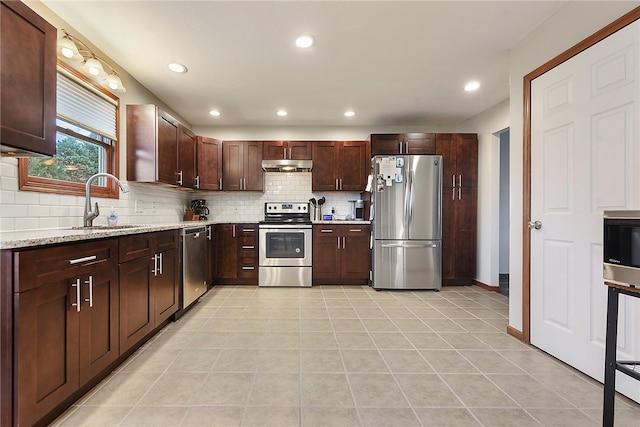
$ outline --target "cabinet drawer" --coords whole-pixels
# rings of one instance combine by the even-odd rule
[[[171,249],[178,248],[179,244],[179,230],[170,230],[168,231],[158,232],[154,233],[155,239],[156,244],[155,249],[156,252],[163,252]]]
[[[154,233],[143,233],[141,234],[136,234],[124,236],[120,238],[119,258],[119,262],[122,263],[137,259],[144,257],[151,257],[155,251],[154,244]]]
[[[118,239],[108,239],[88,242],[41,248],[19,251],[14,253],[15,284],[14,292],[22,292],[52,282],[85,274],[102,268],[117,267],[118,259]]]
[[[345,225],[341,227],[341,234],[345,236],[370,236],[370,225]]]

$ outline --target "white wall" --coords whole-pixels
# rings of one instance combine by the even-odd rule
[[[478,234],[476,280],[487,285],[498,287],[499,283],[499,171],[500,164],[499,151],[499,138],[494,135],[509,126],[509,99],[460,124],[456,130],[462,133],[467,132],[478,133]]]
[[[500,202],[499,213],[500,217],[499,232],[499,274],[509,274],[509,225],[510,221],[509,214],[510,209],[509,190],[509,184],[510,132],[507,130],[499,134],[500,154],[500,187],[499,192]]]
[[[569,2],[569,3],[557,13],[514,47],[510,53],[510,149],[510,198],[511,204],[510,227],[510,284],[509,323],[512,328],[522,331],[522,243],[523,221],[522,199],[523,183],[523,81],[524,76],[566,50],[615,20],[637,6],[637,1],[622,2],[610,1],[588,2]]]

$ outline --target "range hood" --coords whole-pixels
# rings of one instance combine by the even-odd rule
[[[301,160],[283,159],[278,160],[262,160],[262,166],[263,170],[269,172],[310,172],[312,169],[312,160]]]

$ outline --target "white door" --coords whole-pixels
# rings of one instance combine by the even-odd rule
[[[607,290],[602,277],[602,233],[603,211],[610,209],[640,209],[640,23],[636,22],[532,81],[531,121],[531,221],[541,221],[541,229],[531,229],[531,276],[530,335],[532,344],[603,382]],[[640,299],[621,297],[618,348],[618,359],[640,360]],[[618,372],[617,389],[640,403],[640,383]]]

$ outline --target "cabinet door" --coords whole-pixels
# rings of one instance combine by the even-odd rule
[[[124,263],[119,265],[120,305],[120,352],[123,353],[138,342],[154,329],[154,304],[151,279],[153,275],[154,263],[153,259],[145,257]]]
[[[436,154],[443,156],[443,187],[455,187],[457,184],[457,174],[456,157],[457,151],[454,139],[454,134],[436,134]]]
[[[370,170],[370,158],[366,141],[343,141],[340,153],[340,170],[339,174],[340,182],[340,190],[345,191],[364,191],[367,181],[367,177]]]
[[[264,187],[263,182],[264,173],[262,167],[262,157],[263,151],[262,142],[258,141],[248,141],[250,142],[245,142],[243,175],[244,183],[244,190],[253,191],[263,191]]]
[[[340,279],[340,253],[338,247],[341,238],[337,227],[331,226],[316,225],[313,229],[313,284],[334,283],[339,283]]]
[[[313,144],[312,149],[313,166],[312,175],[312,191],[333,191],[337,190],[337,185],[336,180],[338,179],[337,170],[339,159],[339,147],[337,142],[333,141],[321,141]]]
[[[178,177],[181,186],[189,188],[196,188],[196,135],[184,126],[180,125],[179,128],[178,153]]]
[[[226,191],[238,191],[242,190],[243,180],[244,161],[243,152],[244,146],[242,141],[223,141],[223,189]]]
[[[288,156],[287,158],[295,160],[312,160],[312,141],[288,141]]]
[[[278,160],[285,159],[287,149],[286,147],[287,145],[285,141],[263,141],[263,160]]]
[[[436,141],[435,134],[429,133],[406,133],[404,136],[405,154],[436,154]]]
[[[238,266],[238,256],[237,227],[232,224],[224,224],[222,225],[217,225],[217,234],[218,254],[218,279],[233,279],[237,278]]]
[[[222,141],[217,139],[205,137],[197,137],[197,164],[198,188],[202,190],[208,190],[212,191],[221,190],[222,167]]]
[[[179,256],[177,248],[158,253],[157,270],[151,278],[154,304],[154,326],[157,326],[167,319],[179,309]]]
[[[392,155],[401,153],[402,134],[370,134],[371,152],[371,156],[380,155]]]
[[[178,148],[178,123],[170,116],[160,111],[157,118],[157,181],[174,185],[177,183]]]
[[[0,145],[2,152],[33,153],[50,156],[56,153],[56,46],[57,32],[55,27],[50,24],[22,2],[11,1],[0,3],[0,43],[3,47],[0,51],[0,88]]]
[[[92,379],[117,358],[119,354],[119,338],[118,334],[119,316],[119,297],[118,274],[117,268],[99,270],[92,274],[81,277],[82,297],[79,326],[79,334],[80,356],[79,365],[80,385],[84,384]]]
[[[477,134],[456,134],[456,164],[457,182],[458,186],[467,187],[477,187],[478,163],[478,153]]]
[[[16,420],[18,425],[32,425],[72,394],[79,387],[78,364],[79,360],[78,333],[78,312],[70,304],[77,303],[76,281],[63,280],[28,291],[16,294],[15,305],[17,327],[14,339],[16,348],[15,361],[16,367],[16,385],[14,402],[17,406]]]
[[[463,187],[458,189],[459,197],[455,202],[456,206],[455,211],[456,224],[455,225],[455,278],[472,280],[475,279],[476,267],[476,261],[477,221],[477,188],[473,187]]]
[[[352,225],[341,226],[343,238],[341,249],[341,277],[350,283],[354,281],[364,284],[368,283],[371,262],[370,237],[370,231],[369,227]]]

